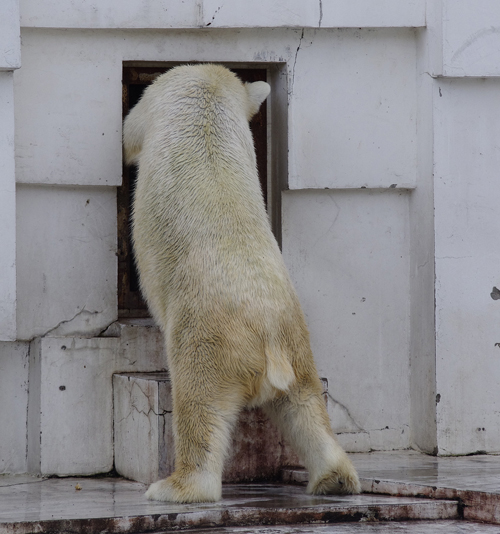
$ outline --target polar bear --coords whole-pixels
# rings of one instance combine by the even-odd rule
[[[268,221],[257,174],[254,148],[248,122],[271,91],[267,82],[242,83],[233,72],[218,64],[202,64],[177,67],[158,77],[127,116],[124,125],[125,162],[138,164],[138,178],[133,209],[133,240],[142,290],[164,335],[173,391],[175,470],[169,478],[153,483],[145,494],[149,499],[179,502],[218,501],[221,497],[223,463],[238,415],[244,406],[261,406],[280,429],[309,471],[308,494],[359,493],[360,485],[356,471],[333,435],[322,395],[322,388],[312,355],[305,318]]]

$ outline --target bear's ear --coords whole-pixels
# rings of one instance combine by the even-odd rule
[[[249,104],[248,108],[247,117],[249,121],[258,111],[262,103],[266,98],[269,94],[271,89],[269,84],[265,82],[261,81],[250,83],[245,83],[245,87],[247,92]]]
[[[123,127],[123,138],[125,162],[128,165],[137,164],[141,152],[146,130],[148,126],[149,120],[146,106],[142,99],[132,109],[125,119]]]

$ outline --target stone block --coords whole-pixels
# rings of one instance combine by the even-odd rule
[[[500,66],[497,59],[500,48],[500,34],[498,30],[498,19],[500,15],[500,4],[495,0],[443,0],[437,23],[443,26],[439,29],[442,33],[442,74],[446,77],[497,77],[500,73]],[[472,130],[469,124],[468,131]]]
[[[344,434],[343,441],[351,452],[375,448],[384,450],[409,447],[408,423],[410,415],[409,380],[409,289],[408,194],[397,191],[344,190],[340,191],[288,191],[283,194],[283,255],[303,308],[310,329],[312,349],[320,376],[328,377],[329,413],[335,432]]]
[[[23,68],[16,72],[14,79],[15,96],[16,178],[18,183],[91,186],[120,186],[122,179],[121,133],[122,112],[121,93],[121,56],[116,56],[116,50],[109,48],[103,53],[103,42],[95,35],[86,41],[83,55],[81,37],[60,40],[52,32],[22,31],[22,54]],[[43,103],[48,111],[40,121],[39,108],[33,99]],[[102,215],[113,214],[116,220],[116,211],[96,202],[102,208]],[[101,232],[96,223],[94,230],[96,238]],[[76,234],[74,239],[83,244],[81,234]],[[61,76],[60,72],[70,72],[72,76]],[[64,208],[62,201],[55,213]],[[37,83],[38,92],[34,92],[33,83]],[[42,46],[45,53],[39,53]],[[108,195],[114,191],[110,188]]]
[[[500,149],[500,82],[496,79],[439,79],[434,104],[435,135],[434,141],[435,271],[436,363],[436,409],[438,453],[444,455],[460,455],[484,451],[495,454],[500,450],[500,368],[499,301],[496,292],[500,284],[498,265],[500,261],[500,227],[498,214]]]
[[[1,252],[0,259],[0,341],[12,341],[16,339],[16,199],[15,176],[14,141],[14,105],[13,74],[9,72],[0,72],[0,124],[2,124],[2,131],[0,135],[0,186],[1,190],[0,199],[0,246]],[[2,30],[3,24],[0,6],[0,71],[1,65]]]
[[[97,29],[124,28],[221,28],[245,28],[318,27],[322,28],[365,27],[420,27],[426,25],[426,0],[349,0],[331,0],[323,3],[316,0],[258,0],[251,2],[236,0],[226,4],[210,0],[172,2],[168,0],[124,2],[111,0],[101,3],[80,2],[71,9],[62,9],[56,0],[41,2],[34,0],[22,0],[20,7],[22,26],[26,28],[93,28]]]
[[[113,403],[111,382],[118,340],[113,338],[47,338],[36,339],[32,344],[30,354],[30,381],[28,415],[28,467],[30,472],[48,475],[88,475],[110,471],[113,466]]]
[[[116,198],[116,191],[111,188],[80,188],[18,185],[16,189],[17,259],[17,338],[28,340],[48,334],[52,337],[68,336],[83,337],[95,337],[117,318]]]
[[[18,0],[4,0],[0,5],[0,71],[5,70],[9,71],[20,68],[21,64],[20,27],[19,23],[20,17]]]
[[[28,392],[28,376],[29,344],[24,342],[0,342],[0,429],[0,474],[13,474],[26,472],[26,435]]]
[[[414,188],[416,181],[416,103],[417,99],[415,70],[416,44],[414,31],[407,29],[380,29],[372,31],[315,32],[307,29],[299,43],[294,61],[289,63],[289,124],[294,126],[288,130],[289,170],[288,188],[292,190],[310,189],[359,188]],[[315,98],[309,97],[314,87]]]
[[[145,483],[149,483],[169,475],[174,470],[174,446],[172,422],[172,406],[170,380],[167,373],[120,373],[113,376],[114,398],[114,415],[115,469],[122,476]],[[289,466],[302,466],[301,462],[284,440],[280,433],[260,409],[244,409],[235,429],[229,456],[226,461],[223,482],[237,482],[261,480],[270,480],[280,478],[282,469]],[[327,397],[327,381],[323,379],[326,403]]]
[[[166,360],[162,335],[152,320],[139,319],[113,323],[100,337],[88,338],[68,336],[37,338],[31,342],[29,372],[28,443],[28,471],[36,474],[65,476],[70,475],[88,475],[110,471],[113,466],[113,374],[119,372],[166,371]],[[23,435],[26,440],[26,420]],[[23,409],[26,418],[26,405]],[[160,398],[168,398],[163,394]]]
[[[117,374],[113,375],[114,410],[115,469],[121,475],[127,478],[145,483],[150,483],[160,478],[164,478],[173,471],[174,454],[173,450],[172,415],[170,380],[167,372],[160,373],[131,373]]]
[[[163,337],[159,328],[151,318],[135,318],[131,319],[122,319],[110,325],[106,331],[102,333],[102,337],[120,337],[119,349],[116,362],[116,372],[126,371],[135,372],[144,372],[167,371],[167,363]]]

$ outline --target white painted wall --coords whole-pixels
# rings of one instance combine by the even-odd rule
[[[42,385],[36,395],[30,393],[30,407],[33,411],[30,423],[31,445],[28,452],[31,470],[43,474],[55,473],[61,475],[81,474],[86,475],[102,472],[109,472],[113,466],[113,412],[110,382],[119,340],[115,338],[97,338],[91,339],[44,337],[34,350],[31,363],[39,369],[39,375],[30,374],[30,379]]]
[[[14,126],[14,103],[13,76],[12,72],[0,72],[0,214],[0,274],[0,340],[16,340],[16,234],[15,220],[16,215],[15,192]]]
[[[499,229],[500,171],[500,82],[496,79],[456,79],[452,80],[438,80],[435,85],[435,221],[436,243],[436,308],[437,394],[441,395],[437,408],[437,428],[439,449],[442,454],[463,454],[479,450],[500,451],[500,334],[500,301],[492,298],[492,288],[500,286],[500,234]]]
[[[62,476],[80,474],[88,475],[110,471],[113,467],[113,402],[112,377],[114,373],[136,371],[142,372],[165,370],[163,343],[158,327],[123,325],[112,329],[103,336],[87,339],[69,336],[46,336],[31,343],[29,379],[30,385],[28,419],[28,465],[31,472],[47,475],[54,474]]]
[[[498,60],[498,51],[500,47],[500,27],[499,6],[497,0],[442,0],[442,33],[443,75],[452,77],[457,76],[498,76],[500,72],[500,64]]]
[[[130,1],[110,0],[97,4],[87,0],[75,0],[63,5],[57,0],[49,0],[42,5],[35,0],[21,0],[21,19],[23,27],[70,28],[253,28],[306,27],[338,28],[383,27],[420,27],[425,25],[426,0],[379,0],[376,5],[370,0],[328,0],[261,0],[250,3],[245,0],[235,0],[230,4],[223,4],[215,0],[200,0],[173,3],[167,0],[152,3],[145,0]]]
[[[0,71],[11,71],[19,68],[21,64],[20,49],[20,23],[19,0],[2,0],[0,7]]]
[[[20,67],[20,20],[18,0],[4,0],[0,5],[0,153],[0,287],[0,341],[16,340],[16,266],[15,243],[15,175],[14,144],[14,101],[13,78],[12,72]]]
[[[18,201],[19,241],[18,245],[19,337],[25,339],[48,332],[63,322],[72,321],[82,309],[98,313],[86,327],[79,324],[67,332],[92,334],[115,317],[116,305],[112,298],[116,278],[102,279],[88,295],[98,273],[114,270],[111,254],[114,223],[111,207],[105,221],[99,219],[91,204],[85,207],[87,222],[76,235],[85,242],[77,268],[66,273],[66,265],[57,260],[56,251],[47,256],[48,265],[36,259],[46,247],[65,245],[65,257],[72,258],[75,228],[73,213],[84,208],[79,200],[69,200],[76,194],[86,203],[86,193],[69,188],[33,188],[27,184],[50,184],[91,186],[120,184],[121,177],[121,63],[127,60],[186,61],[192,58],[208,61],[287,61],[290,69],[290,119],[299,125],[289,131],[291,188],[383,186],[414,184],[414,169],[415,153],[415,82],[411,65],[416,60],[413,30],[311,30],[303,37],[300,30],[250,31],[191,31],[180,34],[155,31],[128,33],[124,32],[72,31],[24,29],[23,34],[23,67],[15,76],[16,100],[16,159],[19,188]],[[321,150],[317,149],[297,133],[315,126],[312,138],[342,148],[335,152],[320,144]],[[88,224],[101,229],[99,236],[108,236],[108,241],[96,243],[87,232]],[[357,143],[355,139],[365,116],[373,117],[371,127]],[[312,100],[306,96],[312,86],[328,88],[324,97]],[[374,59],[380,71],[378,82],[370,84],[369,67]],[[340,122],[353,125],[351,135],[331,127]],[[43,279],[54,279],[51,297],[44,293]],[[330,45],[341,50],[334,62],[328,60]],[[375,146],[369,139],[369,132],[386,141]],[[389,89],[398,100],[390,104],[386,93]],[[316,161],[314,174],[307,168],[310,160]],[[323,114],[320,104],[324,100],[330,103]],[[326,63],[316,63],[315,56],[327,58]],[[356,60],[363,50],[367,51],[369,57]],[[389,169],[395,151],[401,154]],[[109,196],[103,201],[107,207],[114,201]],[[356,161],[356,168],[349,171],[349,161]],[[54,297],[60,304],[56,307],[50,305]],[[41,99],[45,102],[43,108],[36,103]],[[324,78],[330,70],[332,78]],[[50,262],[58,263],[51,270]]]
[[[44,35],[23,31],[23,68],[15,73],[16,108],[16,177],[18,183],[114,186],[120,185],[122,172],[121,143],[121,63],[112,51],[103,53],[106,42],[88,33],[77,39],[48,31]]]
[[[90,336],[98,334],[117,318],[116,206],[115,190],[111,188],[27,186],[17,184],[17,250],[18,338],[28,340],[40,335],[77,335]]]
[[[428,74],[433,50],[433,29],[426,28],[417,32],[417,125],[417,162],[416,185],[409,198],[410,241],[410,417],[411,445],[415,448],[435,455],[437,451],[436,422],[435,314],[434,316],[435,300],[434,283],[435,279],[434,256],[434,218],[433,175],[434,153],[433,146],[434,136],[433,113],[434,79]]]
[[[409,284],[409,257],[408,192],[392,190],[375,191],[357,189],[329,191],[288,191],[283,196],[283,252],[304,309],[311,334],[312,346],[320,376],[329,378],[329,408],[334,428],[342,433],[340,442],[350,450],[374,450],[409,447]]]
[[[7,473],[24,473],[27,468],[27,413],[28,391],[28,372],[29,344],[17,342],[12,343],[6,342],[0,342],[0,426],[2,430],[0,434],[0,474]]]
[[[407,29],[391,30],[308,30],[302,35],[291,66],[289,119],[291,126],[289,130],[289,173],[288,184],[290,189],[325,188],[386,188],[393,187],[414,188],[416,178],[416,49],[414,33]]]

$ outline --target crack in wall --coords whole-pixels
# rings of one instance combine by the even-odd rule
[[[336,407],[338,407],[343,414],[347,419],[350,424],[354,427],[354,430],[348,432],[367,432],[358,424],[350,413],[347,407],[332,397],[329,391],[327,394],[329,399],[333,402]],[[341,433],[343,432],[338,432]]]
[[[28,368],[28,376],[26,386],[27,391],[26,414],[26,438],[25,457],[25,461],[26,469],[28,466],[28,456],[29,450],[28,452],[29,438],[29,415],[30,393],[30,375],[29,370],[31,355],[31,343],[28,343],[27,350],[27,354],[26,356]]]
[[[293,93],[293,88],[295,76],[295,70],[298,54],[301,47],[304,36],[304,32],[305,30],[306,29],[302,28],[301,35],[299,41],[299,42],[295,55],[293,66],[291,72],[291,81],[289,90],[288,94],[290,97]]]
[[[127,391],[129,396],[129,404],[131,408],[128,414],[117,422],[120,422],[129,417],[132,413],[134,411],[140,414],[145,415],[148,419],[152,412],[157,417],[162,417],[171,412],[167,410],[155,411],[153,406],[153,402],[151,398],[152,392],[146,391],[140,386],[137,380],[134,380],[131,386]],[[147,411],[139,407],[137,400],[133,398],[137,395],[134,395],[134,388],[137,388],[145,399],[146,399],[148,407]]]
[[[315,248],[321,240],[331,234],[332,231],[340,215],[341,209],[335,200],[331,195],[328,195],[328,197],[334,205],[337,211],[335,215],[334,219],[327,230],[326,231],[321,233],[321,234],[315,241],[311,247],[311,249]]]
[[[212,17],[211,21],[206,24],[206,26],[210,26],[214,21],[216,16],[220,11],[224,5],[220,5],[222,6],[219,6]]]
[[[322,21],[323,17],[323,7],[322,0],[319,0],[319,4],[320,18],[319,17],[318,27],[321,28]]]
[[[77,334],[79,335],[84,334],[81,328],[71,328],[79,325],[72,325],[73,322],[79,322],[76,320],[82,317],[84,321],[103,312],[100,310],[90,311],[86,310],[84,306],[81,310],[76,313],[72,318],[60,321],[56,326],[50,329],[41,336],[36,337],[41,337],[51,335],[61,335],[68,336]],[[94,337],[101,329],[100,327],[92,331],[85,332],[85,337]]]
[[[140,409],[132,402],[130,411],[124,416],[118,419],[113,420],[114,425],[119,424],[128,419],[129,419],[133,412],[143,415],[145,415],[149,422],[150,413],[152,413],[157,417],[164,417],[167,415],[173,413],[168,411],[164,411],[158,414],[151,406],[147,412]]]

